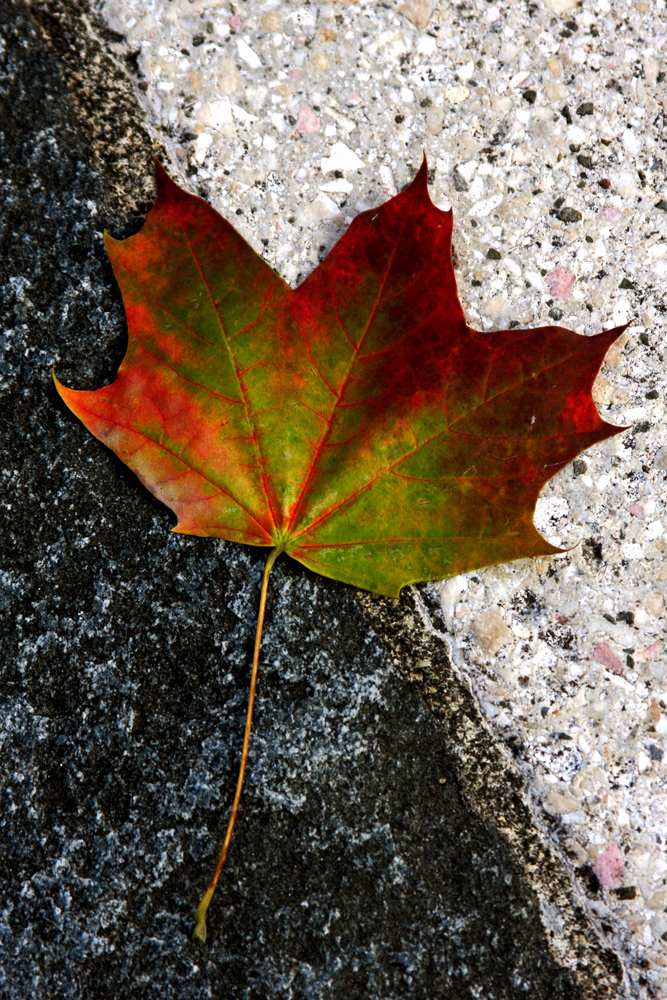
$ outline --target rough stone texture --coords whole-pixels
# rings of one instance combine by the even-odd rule
[[[262,555],[230,545],[168,534],[169,515],[60,405],[49,376],[54,362],[63,381],[92,388],[110,379],[123,352],[123,313],[102,248],[102,227],[127,236],[147,204],[146,165],[152,145],[126,78],[89,26],[84,5],[64,2],[2,4],[4,38],[1,117],[2,407],[6,527],[1,537],[4,616],[0,721],[1,833],[0,990],[9,998],[306,998],[559,998],[639,996],[582,906],[582,897],[528,808],[520,775],[490,736],[473,695],[449,662],[446,644],[430,627],[429,592],[409,592],[400,604],[356,596],[352,590],[311,576],[285,560],[274,570],[250,770],[233,848],[210,920],[210,942],[202,952],[189,939],[193,909],[210,871],[226,820],[240,744]]]

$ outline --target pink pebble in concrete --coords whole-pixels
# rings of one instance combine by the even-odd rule
[[[592,866],[594,872],[602,887],[606,889],[614,889],[618,888],[622,885],[622,881],[624,868],[624,861],[619,848],[614,841],[607,848],[596,860]]]
[[[607,642],[600,642],[595,647],[592,654],[593,661],[601,664],[609,669],[613,673],[619,675],[623,673],[623,666],[621,660],[614,654]]]
[[[576,275],[569,269],[559,267],[547,274],[544,279],[546,285],[550,294],[563,300],[568,299],[576,279]]]
[[[599,210],[596,217],[598,222],[607,225],[611,224],[617,221],[621,218],[623,213],[618,209],[612,206],[606,206]]]
[[[298,113],[296,128],[299,133],[304,134],[313,133],[319,131],[320,127],[320,120],[313,110],[307,106],[302,106]]]

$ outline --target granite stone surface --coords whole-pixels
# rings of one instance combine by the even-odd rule
[[[230,856],[209,919],[209,941],[203,950],[190,941],[193,911],[216,857],[237,772],[262,554],[220,542],[169,534],[170,514],[60,405],[50,377],[54,365],[65,384],[93,388],[111,380],[124,351],[123,311],[102,246],[103,227],[122,237],[136,230],[151,200],[150,156],[157,150],[169,161],[133,90],[118,40],[80,0],[26,3],[3,1],[0,127],[2,378],[0,389],[3,431],[2,632],[0,870],[0,991],[11,1000],[22,998],[334,998],[610,998],[642,996],[643,987],[616,956],[614,916],[599,926],[586,903],[587,885],[560,856],[549,821],[537,818],[513,755],[497,743],[465,676],[449,656],[441,605],[433,589],[410,589],[399,602],[378,600],[310,574],[285,559],[273,571],[248,782]]]

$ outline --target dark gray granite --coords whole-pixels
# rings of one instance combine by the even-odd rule
[[[203,949],[190,941],[193,911],[215,862],[235,783],[263,554],[240,546],[169,534],[170,514],[61,406],[50,379],[53,364],[65,384],[93,388],[111,380],[125,347],[122,307],[103,251],[101,228],[127,236],[150,203],[152,146],[124,70],[114,62],[80,2],[5,3],[0,6],[4,42],[0,114],[2,380],[0,394],[3,432],[2,679],[0,690],[0,993],[8,998],[161,998],[401,1000],[618,997],[627,993],[621,964],[587,916],[577,889],[524,802],[522,782],[504,750],[495,746],[466,685],[449,663],[445,645],[428,626],[428,591],[407,593],[400,603],[374,599],[313,575],[282,558],[272,577],[249,775],[229,859],[209,916],[209,941]]]

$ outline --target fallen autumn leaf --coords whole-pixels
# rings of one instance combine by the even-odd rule
[[[425,160],[411,185],[382,206],[359,215],[323,263],[293,291],[208,204],[180,189],[156,163],[157,198],[140,233],[122,242],[106,236],[107,249],[127,308],[128,350],[112,385],[93,391],[74,391],[55,381],[61,397],[91,432],[110,447],[177,516],[175,531],[270,547],[263,578],[243,754],[231,818],[215,874],[198,910],[194,937],[205,940],[205,915],[229,845],[245,770],[269,573],[276,557],[282,552],[320,574],[394,598],[407,583],[444,578],[501,561],[558,552],[533,527],[533,510],[542,485],[581,451],[621,430],[600,419],[589,392],[606,351],[625,326],[587,338],[558,327],[484,333],[468,328],[458,299],[451,257],[452,213],[438,210],[429,199]]]

